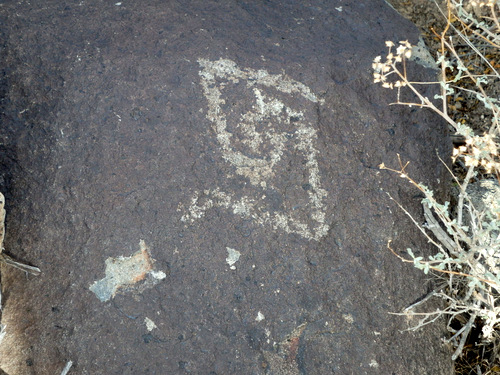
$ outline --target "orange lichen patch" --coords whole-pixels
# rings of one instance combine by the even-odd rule
[[[292,362],[296,360],[296,358],[298,351],[300,339],[300,337],[293,337],[288,340],[289,342],[289,351],[287,359],[290,362]]]
[[[153,261],[147,249],[143,240],[141,239],[140,244],[141,249],[140,252],[134,254],[131,258],[132,264],[140,265],[139,273],[133,278],[132,282],[135,283],[144,280],[149,272],[153,270]]]
[[[280,343],[285,351],[286,355],[287,361],[291,362],[295,362],[299,347],[300,342],[300,338],[303,332],[307,325],[307,323],[304,323],[295,328],[284,342]]]
[[[140,250],[131,256],[127,257],[108,258],[105,262],[106,268],[104,278],[93,283],[89,288],[103,302],[107,301],[114,297],[119,290],[128,291],[135,289],[140,291],[146,287],[154,285],[160,280],[166,277],[166,273],[159,271],[154,271],[154,262],[144,241],[140,239]]]
[[[299,375],[300,373],[298,359],[297,357],[299,353],[301,337],[308,323],[304,323],[294,328],[292,332],[285,337],[284,340],[278,343],[278,352],[270,351],[263,351],[263,355],[266,361],[265,366],[269,366],[273,373],[287,375]]]

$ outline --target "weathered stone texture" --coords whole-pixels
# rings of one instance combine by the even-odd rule
[[[392,315],[427,292],[423,275],[394,257],[386,248],[387,239],[395,238],[395,246],[412,247],[416,253],[430,249],[409,221],[385,195],[389,192],[419,218],[419,195],[401,179],[376,168],[382,162],[396,167],[398,152],[415,179],[434,187],[446,176],[434,150],[447,154],[444,126],[437,118],[420,110],[389,106],[394,94],[371,84],[371,60],[385,51],[384,40],[418,40],[415,29],[382,1],[200,1],[44,2],[35,6],[27,2],[5,2],[0,9],[2,26],[0,163],[4,172],[1,187],[7,197],[7,252],[42,269],[42,276],[33,278],[3,267],[4,321],[9,332],[0,350],[0,366],[9,374],[57,374],[68,360],[73,360],[72,374],[452,374],[450,354],[441,344],[442,331],[437,326],[416,334],[399,332],[408,326],[404,319]],[[411,63],[409,69],[417,78],[431,79],[431,72]]]

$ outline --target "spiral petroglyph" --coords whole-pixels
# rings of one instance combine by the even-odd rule
[[[222,191],[219,186],[195,192],[187,208],[182,203],[178,210],[183,212],[182,221],[190,223],[203,217],[206,211],[214,207],[225,207],[237,215],[249,218],[262,225],[269,225],[274,229],[297,234],[308,239],[318,240],[327,234],[329,227],[326,218],[326,202],[327,192],[322,186],[317,158],[318,152],[316,145],[317,138],[316,131],[305,113],[323,102],[308,87],[284,74],[271,74],[266,71],[238,67],[235,62],[225,59],[214,61],[199,58],[200,72],[200,81],[208,106],[206,117],[210,122],[224,161],[234,168],[234,173],[227,174],[227,178],[242,178],[249,183],[243,192]],[[251,103],[230,105],[244,99],[244,90],[250,90],[255,100]],[[301,104],[301,108],[293,108],[285,103],[291,96]]]

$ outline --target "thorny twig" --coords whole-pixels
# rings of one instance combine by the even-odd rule
[[[15,260],[3,252],[4,248],[3,244],[5,236],[5,221],[6,211],[4,207],[5,205],[5,199],[4,195],[0,192],[0,262],[11,266],[34,275],[39,275],[41,272],[39,268],[22,263]],[[5,326],[0,325],[0,342],[5,334]],[[0,311],[2,308],[2,303],[1,282],[0,285]]]
[[[7,264],[16,268],[34,275],[39,275],[41,272],[39,268],[22,263],[15,260],[3,252],[5,250],[3,244],[5,236],[5,221],[6,211],[4,207],[5,205],[5,199],[4,195],[0,192],[0,262]]]
[[[68,361],[61,373],[60,375],[67,375],[67,374],[72,366],[73,362],[71,361],[72,360]]]

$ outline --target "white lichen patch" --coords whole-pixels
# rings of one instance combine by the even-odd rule
[[[259,322],[265,319],[265,317],[259,310],[257,316],[255,319],[258,323]]]
[[[343,314],[342,316],[345,321],[350,324],[352,324],[354,321],[354,319],[351,314]]]
[[[156,324],[149,318],[147,317],[145,317],[144,322],[148,331],[152,331],[153,329],[157,328]]]
[[[151,287],[167,276],[163,271],[155,271],[153,268],[154,262],[144,241],[140,239],[140,250],[131,256],[127,257],[108,258],[105,262],[106,267],[105,272],[105,278],[94,282],[89,288],[97,297],[97,298],[103,302],[107,301],[114,297],[119,290],[131,292],[136,291],[140,292],[146,288]]]
[[[226,259],[227,264],[230,266],[230,269],[235,270],[236,268],[236,266],[234,265],[239,259],[241,255],[242,254],[238,251],[234,249],[227,247],[226,248],[228,255]]]
[[[0,343],[2,342],[6,334],[6,325],[0,324]]]
[[[165,272],[161,271],[154,271],[154,270],[150,272],[151,276],[156,279],[159,280],[165,279],[167,275],[166,274]]]
[[[260,225],[270,225],[273,229],[297,234],[308,239],[318,240],[327,234],[329,227],[326,218],[326,190],[322,187],[316,149],[317,133],[304,113],[311,110],[313,103],[324,103],[308,87],[284,74],[271,74],[266,71],[238,67],[235,62],[225,59],[214,61],[199,58],[201,84],[208,106],[206,117],[211,123],[223,159],[234,168],[234,173],[248,181],[251,188],[241,192],[224,192],[218,187],[195,193],[187,209],[181,204],[178,210],[183,212],[181,220],[190,223],[202,218],[207,210],[216,207],[228,208],[236,215],[252,219]],[[251,91],[256,101],[235,108],[247,108],[241,113],[233,113],[231,108],[227,108],[227,103],[246,101],[246,96],[238,97],[242,89]],[[284,182],[284,173],[291,168],[298,171],[296,184],[307,188],[294,189],[290,198],[285,190],[289,184]],[[293,94],[295,101],[301,97],[305,108],[291,108],[284,103],[283,94]],[[281,200],[280,207],[265,198],[270,191]],[[232,174],[227,174],[227,179],[236,177]],[[228,93],[230,86],[235,90]]]

